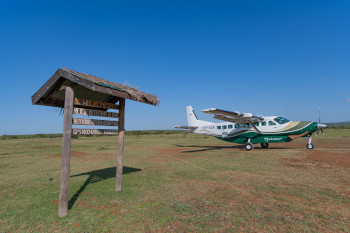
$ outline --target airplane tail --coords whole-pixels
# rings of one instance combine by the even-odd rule
[[[198,119],[192,107],[193,106],[186,106],[187,117],[188,125],[189,126],[198,126],[197,123]]]
[[[192,107],[193,106],[186,106],[187,117],[188,125],[188,126],[192,127],[196,127],[204,125],[211,124],[211,122],[210,122],[199,120],[198,119]]]

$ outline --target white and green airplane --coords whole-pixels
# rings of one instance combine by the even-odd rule
[[[202,134],[212,136],[222,140],[239,144],[244,144],[245,150],[251,150],[254,148],[253,144],[261,143],[261,148],[268,148],[270,143],[288,142],[300,137],[308,137],[307,149],[314,149],[311,136],[316,131],[317,131],[316,135],[326,127],[326,125],[320,123],[320,118],[319,122],[301,121],[290,121],[282,117],[276,116],[270,116],[266,117],[260,116],[255,116],[250,113],[240,113],[236,111],[234,112],[212,108],[202,110],[203,113],[212,114],[214,118],[224,121],[220,123],[216,123],[199,120],[193,110],[192,106],[186,106],[188,126],[175,126],[175,128],[188,129],[193,133]]]

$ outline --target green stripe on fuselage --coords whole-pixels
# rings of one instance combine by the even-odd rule
[[[230,134],[228,138],[225,138],[217,137],[218,139],[230,142],[241,144],[243,144],[247,142],[249,138],[251,138],[251,142],[254,143],[265,143],[268,141],[269,143],[286,142],[290,141],[291,140],[287,137],[290,135],[296,135],[301,134],[307,131],[311,134],[317,130],[317,122],[307,122],[303,121],[305,122],[300,122],[295,126],[290,129],[279,132],[268,132],[260,134],[259,135],[256,131],[250,130],[242,131],[234,133],[235,134]]]

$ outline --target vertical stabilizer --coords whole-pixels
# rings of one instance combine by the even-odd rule
[[[192,106],[186,106],[187,116],[188,126],[198,126],[198,119],[196,115],[193,110]]]

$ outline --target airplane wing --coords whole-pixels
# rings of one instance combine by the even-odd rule
[[[199,127],[193,126],[182,126],[176,125],[174,128],[188,129],[190,129],[194,130],[198,128]]]
[[[214,115],[214,118],[217,119],[234,123],[245,123],[260,122],[264,120],[264,117],[254,116],[250,113],[240,113],[236,111],[234,112],[223,110],[214,108],[210,108],[208,109],[202,110],[203,113],[211,114]]]

